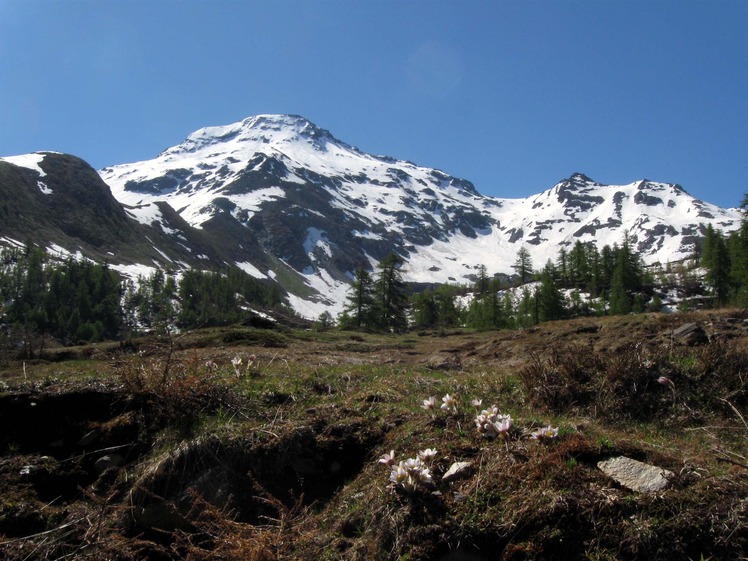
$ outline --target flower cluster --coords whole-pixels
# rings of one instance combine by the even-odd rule
[[[458,399],[457,395],[446,394],[446,395],[442,397],[442,403],[440,408],[448,414],[455,415],[458,413]],[[421,407],[427,411],[434,413],[436,411],[437,403],[437,399],[434,395],[428,398],[423,400]]]
[[[475,423],[478,430],[484,437],[494,439],[500,437],[506,441],[509,437],[509,432],[513,423],[511,416],[499,414],[498,408],[495,405],[478,413],[475,419]]]
[[[236,376],[239,377],[241,376],[240,367],[242,364],[242,358],[238,355],[236,355],[231,361],[233,367],[235,372]]]
[[[476,410],[475,424],[480,435],[488,439],[502,439],[509,450],[510,432],[513,426],[513,418],[508,414],[500,414],[497,406],[493,405],[486,409],[481,410],[483,399],[474,399],[470,402]],[[558,436],[558,427],[549,426],[533,431],[531,438],[540,442],[546,442]],[[451,415],[458,415],[458,399],[457,395],[446,394],[442,399],[441,409]],[[423,401],[421,408],[431,412],[433,416],[437,408],[438,402],[436,396],[431,396]],[[664,385],[670,380],[664,379],[668,381],[657,380]]]
[[[538,441],[543,442],[558,437],[558,427],[553,427],[549,426],[538,429],[531,433],[531,438]]]
[[[231,361],[234,370],[237,377],[242,377],[241,367],[243,363],[243,359],[237,354]],[[253,366],[256,360],[256,354],[250,354],[247,358],[246,369],[247,374]]]
[[[435,449],[427,449],[420,452],[416,458],[410,458],[396,463],[394,450],[383,455],[379,462],[390,467],[390,480],[395,486],[400,487],[407,492],[413,492],[420,486],[427,487],[431,485],[433,479],[430,468],[428,466],[435,457],[437,452]]]

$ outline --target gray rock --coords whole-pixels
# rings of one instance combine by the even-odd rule
[[[470,477],[474,471],[472,462],[455,462],[444,475],[442,478],[442,482],[449,482]]]
[[[669,480],[674,474],[670,471],[623,456],[603,460],[596,465],[607,475],[623,486],[634,491],[644,493],[660,491],[666,488],[669,484]]]
[[[702,327],[695,323],[686,323],[672,332],[673,339],[678,340],[690,346],[693,346],[707,343],[709,339],[707,334]]]
[[[122,466],[124,462],[124,458],[117,454],[111,454],[100,457],[95,463],[94,467],[96,471],[100,474],[110,468],[114,467],[118,467]]]

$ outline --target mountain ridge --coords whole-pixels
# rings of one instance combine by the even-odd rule
[[[470,181],[393,157],[367,154],[298,115],[256,115],[228,125],[204,127],[151,160],[107,167],[98,172],[130,219],[190,255],[192,260],[171,259],[171,267],[237,265],[256,277],[278,282],[287,290],[290,304],[304,316],[315,317],[324,310],[340,311],[354,270],[360,264],[371,268],[392,250],[406,259],[405,280],[423,283],[469,283],[483,264],[489,274],[510,273],[520,246],[528,249],[537,268],[577,241],[593,242],[599,247],[621,242],[625,234],[648,263],[682,260],[694,253],[707,225],[727,232],[738,227],[743,216],[735,209],[723,209],[691,197],[681,186],[642,179],[627,185],[602,185],[578,171],[541,193],[518,199],[483,196]]]

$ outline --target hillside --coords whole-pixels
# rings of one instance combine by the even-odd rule
[[[2,364],[0,488],[0,555],[7,558],[284,560],[367,559],[426,561],[465,559],[483,561],[559,559],[742,559],[748,546],[748,467],[745,429],[748,324],[741,310],[720,312],[579,319],[510,332],[424,332],[395,337],[351,332],[269,331],[237,327],[191,332],[177,339],[144,338],[121,344],[46,350],[43,359],[21,365],[7,357]],[[655,491],[635,490],[604,472],[606,461],[623,456],[665,470],[664,487]],[[437,450],[413,491],[390,480],[391,468],[378,460],[393,450],[399,462],[429,448]],[[480,410],[495,405],[514,420],[505,439],[482,437],[473,421]],[[537,442],[530,434],[547,425],[559,428],[557,436]],[[438,408],[447,393],[458,400],[456,413]],[[431,395],[438,404],[434,411],[421,408]],[[447,473],[462,462],[457,475]]]
[[[95,170],[83,160],[74,156],[50,152],[42,152],[18,157],[0,158],[0,213],[4,217],[0,224],[0,240],[5,245],[33,243],[63,257],[79,254],[99,262],[107,262],[120,271],[144,271],[158,267],[166,270],[190,267],[211,268],[222,263],[220,249],[211,246],[201,233],[191,228],[168,206],[155,203],[149,209],[158,225],[140,223],[132,218],[133,210],[119,203]],[[137,212],[146,212],[140,207]]]

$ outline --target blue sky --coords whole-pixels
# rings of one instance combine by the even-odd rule
[[[405,159],[473,181],[481,193],[501,197],[525,197],[546,189],[577,171],[603,183],[624,184],[643,178],[678,183],[695,196],[722,206],[737,206],[748,191],[748,2],[741,0],[515,0],[304,0],[231,1],[223,0],[0,0],[0,157],[47,149],[73,153],[97,167],[152,158],[202,126],[227,124],[258,113],[293,113],[305,116],[340,139],[369,152]]]

